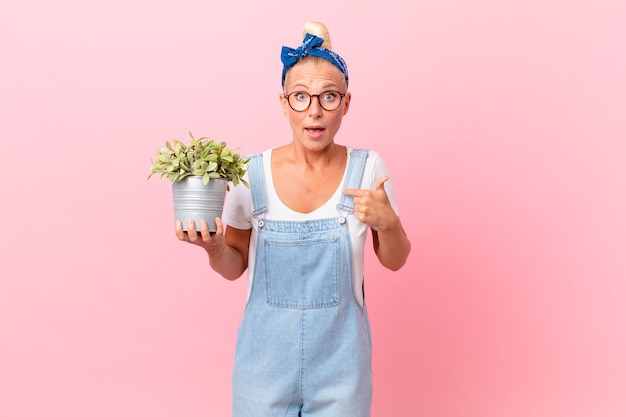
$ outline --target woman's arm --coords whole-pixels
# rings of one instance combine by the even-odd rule
[[[224,231],[224,224],[220,218],[216,218],[216,232],[213,236],[208,232],[208,227],[205,221],[201,221],[201,229],[199,235],[192,220],[188,224],[188,232],[184,232],[180,221],[176,221],[176,234],[179,240],[188,242],[204,248],[208,255],[210,267],[228,280],[235,280],[240,277],[247,268],[248,264],[248,252],[251,233],[251,229],[244,230],[228,227]]]
[[[411,249],[411,245],[398,216],[394,210],[385,191],[384,184],[390,177],[384,176],[377,180],[374,190],[358,189],[344,189],[343,193],[354,196],[354,204],[355,216],[362,222],[373,228],[372,233],[375,253],[383,266],[394,271],[399,269],[405,264]]]
[[[381,264],[387,268],[394,271],[398,270],[405,264],[411,249],[411,245],[398,217],[397,225],[387,229],[380,229],[377,231],[372,229],[372,233],[374,250]]]

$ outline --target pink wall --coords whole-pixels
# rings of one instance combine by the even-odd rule
[[[238,145],[247,153],[289,141],[289,127],[278,107],[281,44],[298,45],[300,25],[311,18],[325,21],[351,70],[352,105],[337,142],[376,148],[390,165],[405,226],[414,244],[409,264],[399,273],[385,271],[370,259],[366,277],[375,348],[374,416],[485,417],[626,416],[626,180],[626,3],[622,1],[406,1],[320,0],[314,3],[286,1],[252,2],[85,0],[5,2],[0,9],[0,138],[4,155],[0,279],[0,415],[10,417],[117,417],[228,416],[231,366],[236,329],[244,303],[245,281],[230,283],[212,274],[201,251],[175,241],[168,183],[158,180],[145,181],[154,149],[170,138],[184,138],[187,130]]]

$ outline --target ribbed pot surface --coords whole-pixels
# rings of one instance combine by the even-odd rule
[[[175,215],[175,220],[182,220],[183,230],[187,231],[187,223],[191,218],[194,222],[196,230],[200,232],[200,220],[206,220],[210,232],[216,232],[215,217],[221,217],[224,203],[228,180],[224,179],[211,179],[207,185],[204,185],[202,177],[196,176],[189,176],[180,181],[172,183],[173,198]]]

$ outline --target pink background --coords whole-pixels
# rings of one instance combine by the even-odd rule
[[[310,18],[327,22],[336,48],[350,64],[353,101],[337,142],[378,149],[390,167],[404,224],[414,247],[405,269],[395,274],[378,267],[369,249],[366,278],[374,338],[375,395],[373,416],[485,417],[560,416],[625,416],[626,405],[626,2],[620,0],[410,1],[319,0],[315,2],[228,2],[177,0],[4,1],[0,9],[0,133],[2,160],[0,299],[0,415],[10,417],[184,417],[229,415],[230,378],[236,331],[245,300],[245,279],[231,284],[212,273],[201,250],[179,243],[174,236],[169,183],[156,179],[146,181],[151,158],[166,139],[184,139],[188,131],[226,141],[248,153],[288,142],[291,130],[279,107],[281,45],[298,45],[301,25]]]

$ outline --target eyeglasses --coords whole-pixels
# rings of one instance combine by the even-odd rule
[[[301,112],[306,111],[309,107],[312,101],[312,97],[317,97],[320,105],[324,110],[333,111],[339,107],[346,94],[343,94],[337,91],[331,90],[316,94],[311,94],[301,91],[297,91],[283,95],[287,99],[290,106],[294,111]]]

